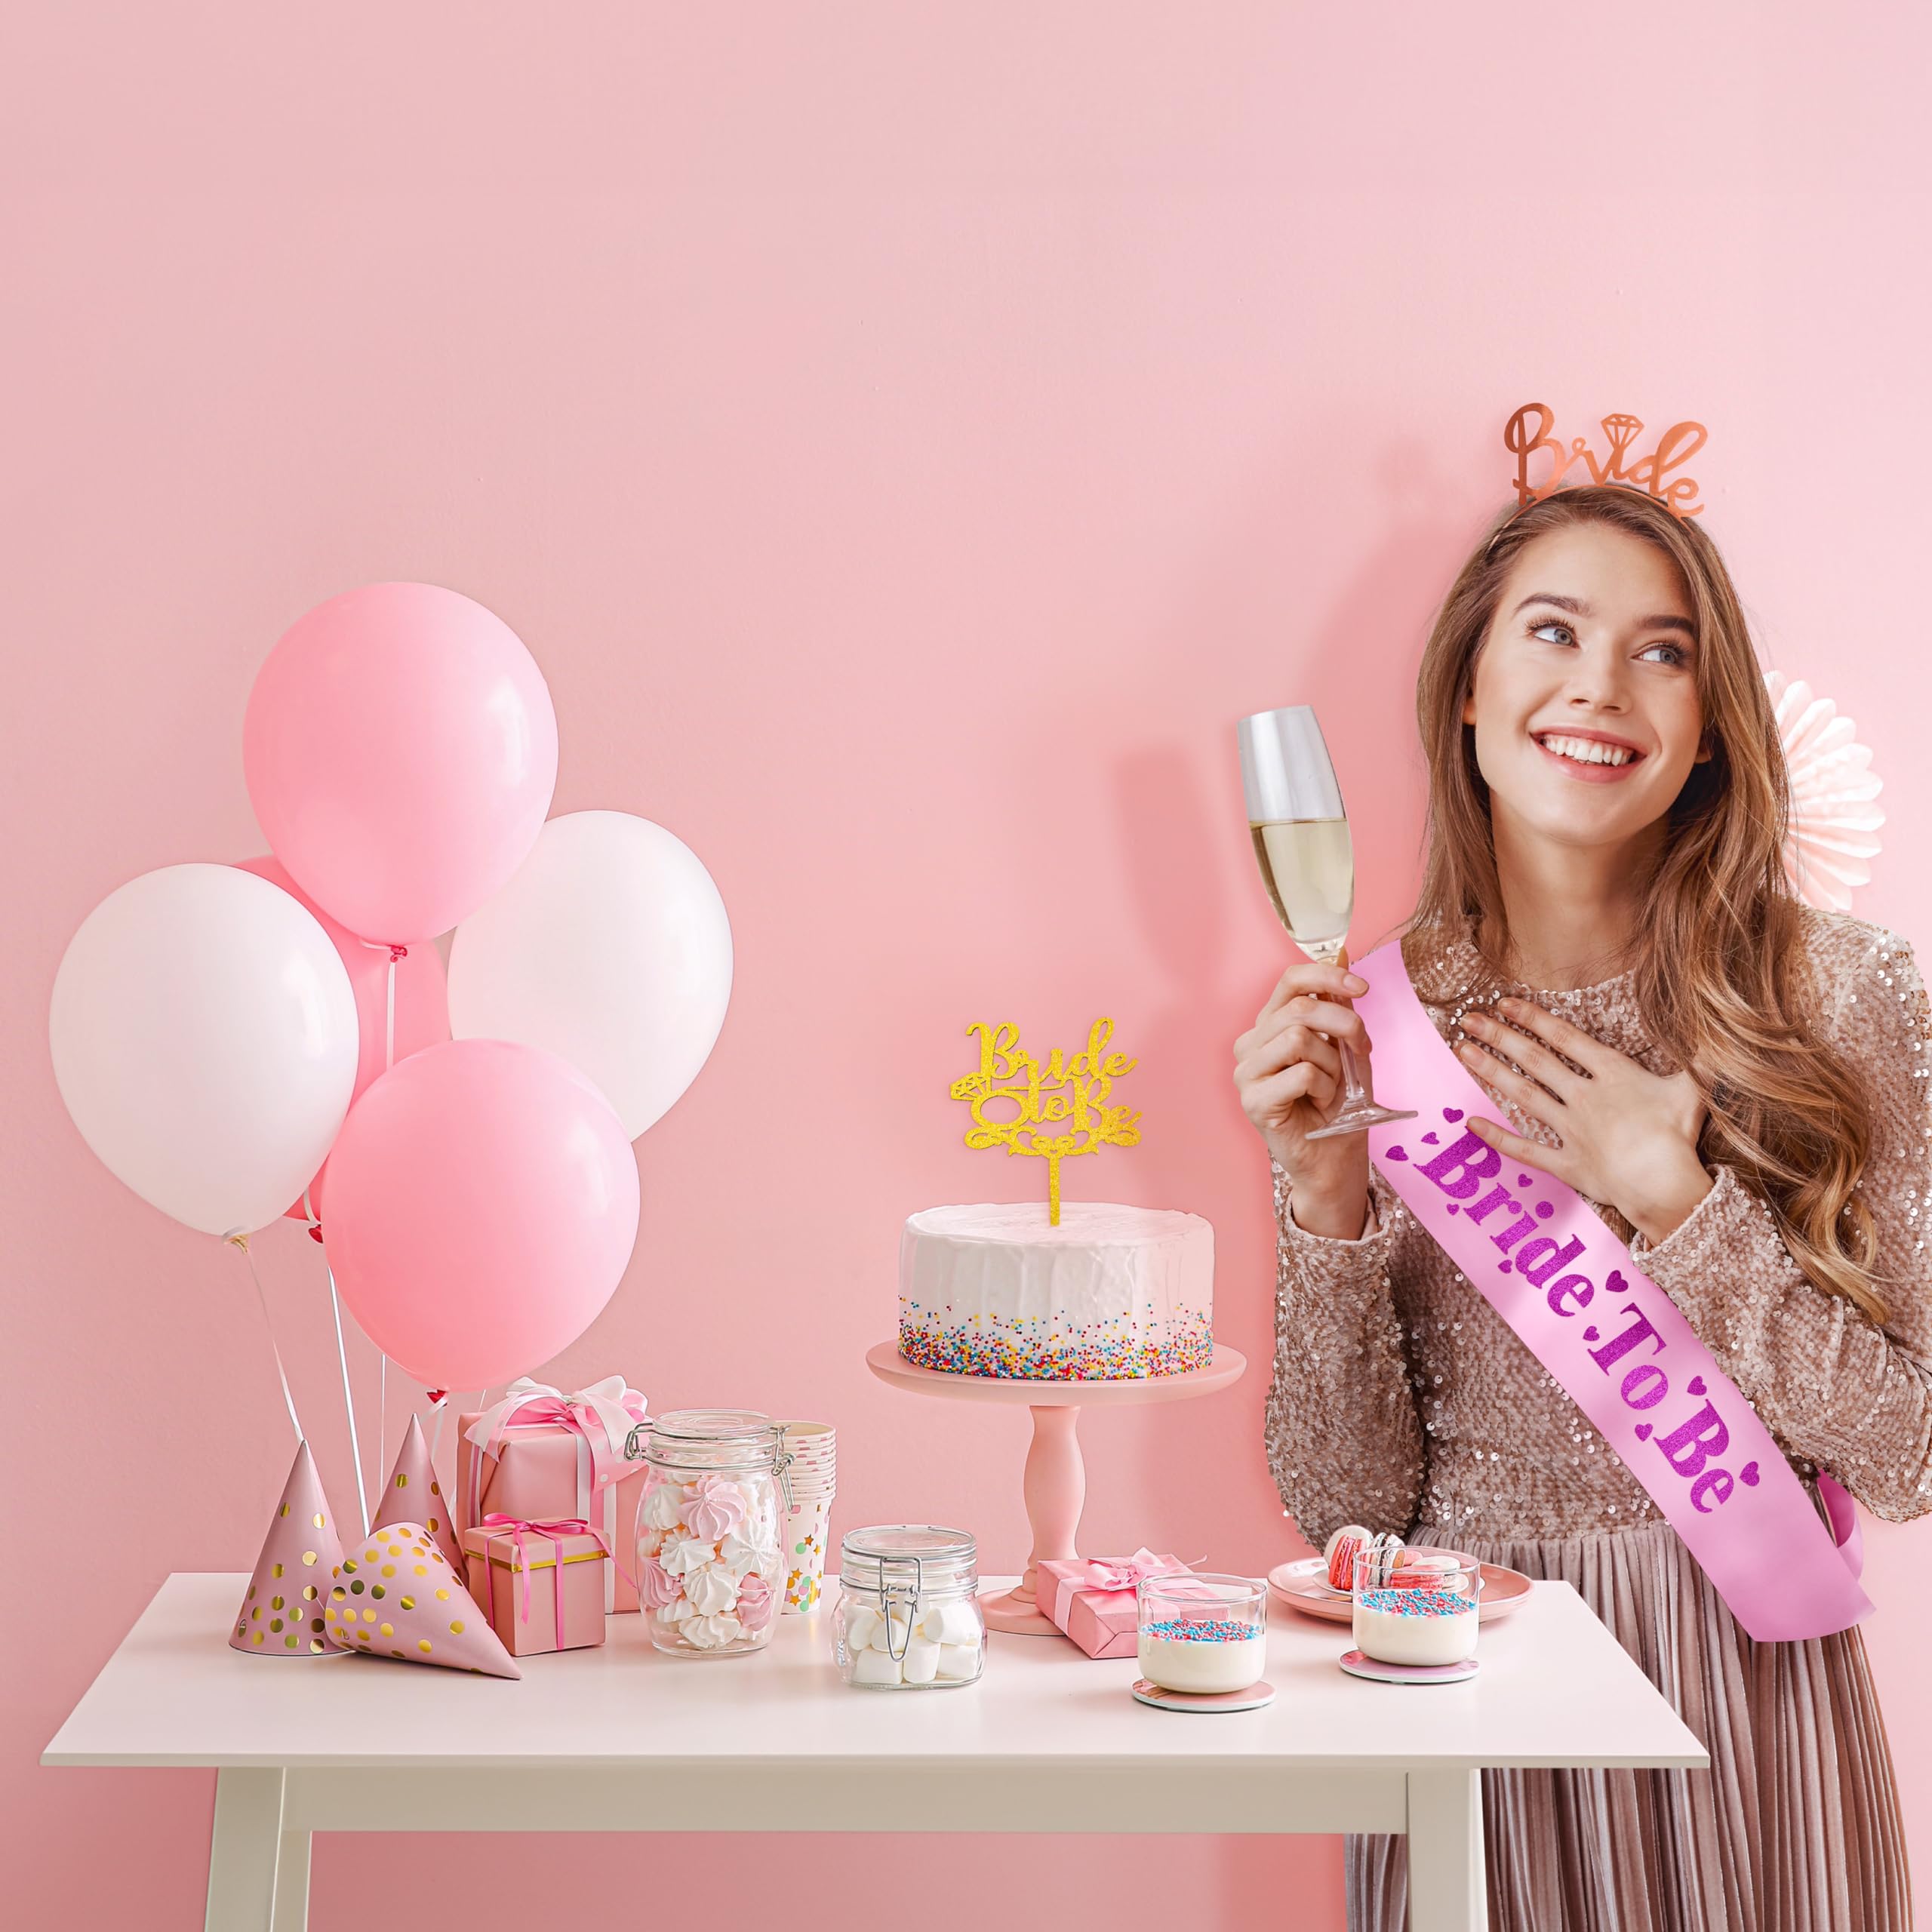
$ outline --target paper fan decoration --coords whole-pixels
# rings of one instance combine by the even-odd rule
[[[1852,888],[1870,883],[1870,860],[1881,850],[1877,832],[1885,817],[1874,803],[1882,783],[1870,770],[1872,751],[1856,740],[1854,721],[1839,715],[1832,701],[1814,696],[1807,684],[1771,670],[1764,673],[1786,761],[1791,795],[1791,822],[1784,853],[1786,872],[1798,896],[1814,906],[1848,912]]]
[[[325,1654],[321,1596],[342,1551],[311,1453],[305,1440],[299,1444],[275,1515],[272,1519],[229,1641],[233,1649],[266,1656],[306,1656]]]
[[[396,1521],[352,1546],[331,1571],[324,1615],[326,1640],[334,1649],[518,1679],[522,1673],[463,1583],[443,1558],[431,1534],[420,1524]]]

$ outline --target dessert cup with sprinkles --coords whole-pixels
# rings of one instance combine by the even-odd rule
[[[1459,1663],[1475,1654],[1479,1620],[1480,1564],[1475,1559],[1461,1557],[1425,1571],[1398,1571],[1387,1580],[1375,1574],[1369,1552],[1357,1555],[1352,1623],[1355,1645],[1366,1657],[1389,1664],[1433,1666]]]
[[[1217,1694],[1245,1690],[1260,1681],[1266,1667],[1266,1585],[1265,1580],[1225,1574],[1182,1573],[1142,1579],[1137,1587],[1137,1654],[1142,1678],[1167,1690],[1195,1694]]]

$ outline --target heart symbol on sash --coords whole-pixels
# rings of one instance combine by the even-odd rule
[[[1432,1131],[1422,1135],[1421,1138],[1423,1143],[1428,1145],[1436,1145],[1438,1142],[1438,1137],[1435,1132]]]
[[[1599,1331],[1595,1326],[1587,1327],[1583,1332],[1583,1338],[1587,1342],[1595,1342],[1599,1337]]]
[[[1638,1440],[1647,1440],[1652,1433],[1652,1426],[1646,1422],[1635,1426],[1633,1432]]]
[[[1386,1158],[1394,1161],[1405,1161],[1408,1158],[1404,1149],[1401,1146],[1394,1146],[1387,1149]]]
[[[1441,1111],[1444,1119],[1451,1122],[1458,1121],[1464,1117],[1463,1109],[1446,1107]]]
[[[1607,1292],[1614,1295],[1626,1291],[1627,1284],[1620,1271],[1612,1269],[1607,1278],[1606,1287]]]
[[[1739,1472],[1740,1480],[1748,1486],[1756,1486],[1760,1480],[1760,1473],[1757,1463],[1754,1461],[1746,1465]]]
[[[1510,1260],[1506,1258],[1498,1263],[1498,1272],[1505,1274],[1512,1272],[1512,1265]]]
[[[1532,1185],[1532,1177],[1528,1174],[1519,1173],[1517,1177],[1517,1184],[1519,1188],[1527,1189]]]
[[[1687,1385],[1688,1392],[1694,1395],[1703,1396],[1706,1392],[1706,1386],[1701,1377],[1694,1377]]]

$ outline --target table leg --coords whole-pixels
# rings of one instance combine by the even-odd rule
[[[1486,1932],[1487,1918],[1480,1770],[1446,1770],[1407,1774],[1408,1932]]]
[[[271,1932],[306,1932],[308,1909],[311,1834],[306,1831],[284,1830],[280,1835],[280,1848],[275,1884]]]
[[[211,1847],[205,1923],[207,1932],[269,1932],[275,1909],[281,1838],[284,1774],[280,1769],[225,1768],[219,1772]]]
[[[989,1627],[1010,1634],[1058,1635],[1057,1629],[1036,1606],[1037,1564],[1042,1560],[1071,1559],[1077,1555],[1076,1535],[1084,1497],[1084,1471],[1076,1432],[1079,1411],[1073,1406],[1032,1406],[1033,1432],[1024,1467],[1023,1492],[1032,1536],[1032,1551],[1022,1580],[1011,1592],[986,1599],[983,1607]]]

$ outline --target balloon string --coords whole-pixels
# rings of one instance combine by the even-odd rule
[[[393,1069],[397,964],[408,953],[407,946],[390,943],[386,947],[388,955],[386,992],[385,1072]],[[378,1463],[379,1481],[386,1483],[386,1371],[389,1361],[386,1353],[380,1350]],[[360,943],[372,949],[383,949],[379,943],[364,940]],[[361,1475],[358,1460],[358,1484]]]
[[[370,1523],[351,1380],[347,1364],[338,1293],[324,1245],[325,1271],[331,1303],[349,1435],[364,1535],[366,1538]],[[309,1188],[304,1187],[302,1206],[311,1234],[320,1244],[323,1241],[319,1220],[315,1214]]]
[[[397,964],[407,954],[405,947],[390,946],[386,977],[385,1072],[393,1069]],[[380,1479],[386,1482],[386,1372],[388,1361],[386,1352],[382,1356],[380,1383],[382,1406],[379,1423],[379,1470],[382,1472]]]
[[[331,1270],[325,1263],[333,1311],[344,1393],[352,1455],[365,1537],[368,1536],[370,1522],[363,1467],[361,1464],[354,1407],[351,1395],[338,1294]]]
[[[285,1401],[299,1444],[306,1441],[274,1332],[262,1283],[250,1251],[247,1233],[238,1231],[222,1236],[224,1241],[238,1248],[244,1255],[260,1306]]]

